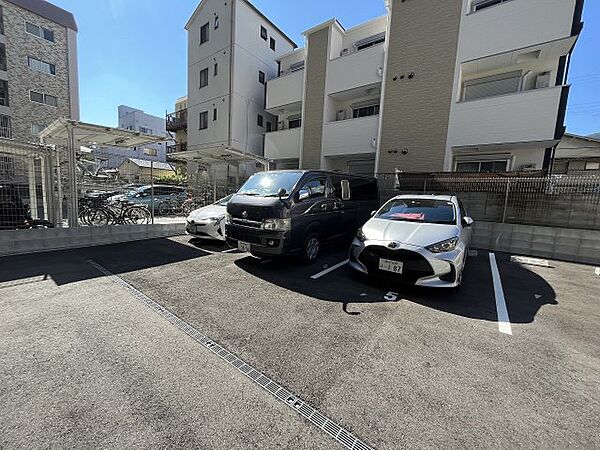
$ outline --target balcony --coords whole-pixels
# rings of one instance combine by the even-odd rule
[[[565,101],[568,87],[563,86],[537,89],[506,95],[461,102],[455,104],[451,116],[449,138],[449,144],[453,147],[473,147],[503,143],[518,143],[539,142],[540,146],[555,141],[556,124],[560,109],[561,101]]]
[[[271,80],[267,83],[266,110],[273,114],[279,114],[275,111],[283,109],[289,111],[300,110],[303,94],[304,70],[299,70]]]
[[[180,143],[176,144],[167,144],[166,149],[166,154],[170,154],[188,151],[187,150],[187,143]]]
[[[365,117],[327,123],[324,127],[323,144],[323,156],[334,157],[356,155],[374,155],[376,151],[379,121],[379,115]]]
[[[170,132],[176,132],[182,130],[187,130],[187,109],[183,109],[166,115],[166,130]]]
[[[266,133],[265,136],[265,150],[264,155],[266,159],[272,160],[299,159],[300,152],[301,128],[292,128],[294,129],[289,129]]]
[[[372,47],[330,60],[327,71],[326,94],[332,94],[382,82],[383,74],[385,47],[382,43]]]
[[[526,1],[507,1],[494,6],[477,11],[468,13],[461,23],[460,48],[459,55],[462,61],[467,61],[488,55],[493,55],[513,50],[562,39],[571,35],[572,20],[577,0],[528,0]]]

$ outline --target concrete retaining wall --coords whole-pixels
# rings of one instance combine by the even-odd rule
[[[471,247],[506,252],[514,254],[600,265],[600,230],[590,230],[570,229],[478,221],[475,225]]]
[[[111,244],[123,242],[166,237],[184,234],[186,224],[180,223],[175,224],[133,225],[107,226],[103,227],[60,228],[50,229],[18,230],[0,231],[0,256],[42,252]]]

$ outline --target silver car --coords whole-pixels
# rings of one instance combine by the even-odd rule
[[[191,212],[187,218],[186,223],[186,233],[196,238],[225,241],[225,217],[227,204],[234,194],[232,194],[219,200],[213,204],[200,208]]]
[[[467,214],[456,196],[426,195],[400,195],[386,202],[357,233],[350,250],[349,263],[354,269],[367,274],[388,275],[400,281],[426,287],[458,287],[461,283],[474,221]]]

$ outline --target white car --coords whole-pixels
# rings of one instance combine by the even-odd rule
[[[198,238],[225,241],[225,218],[227,210],[227,204],[234,194],[232,194],[219,200],[213,204],[200,208],[191,212],[187,218],[186,230],[187,234]]]
[[[421,286],[436,287],[458,287],[461,283],[474,221],[467,215],[459,200],[454,196],[420,195],[400,195],[386,202],[357,233],[350,250],[350,266],[363,273],[390,276],[397,280]]]

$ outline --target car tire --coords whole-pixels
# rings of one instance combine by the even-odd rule
[[[312,264],[317,260],[320,252],[321,244],[320,238],[318,234],[314,233],[308,235],[305,239],[303,247],[302,256],[302,262],[307,265]]]

